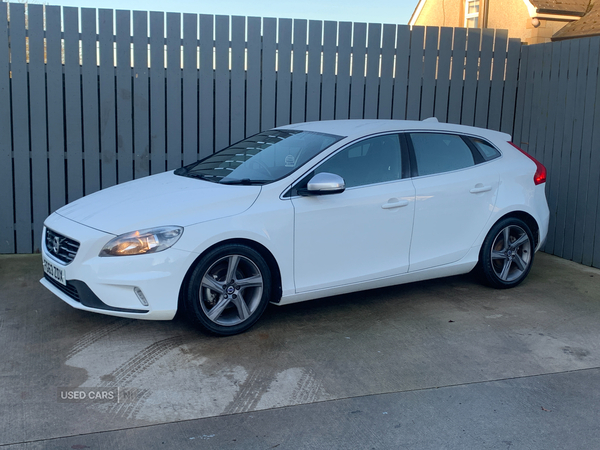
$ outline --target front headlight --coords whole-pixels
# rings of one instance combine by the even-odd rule
[[[108,256],[120,256],[135,255],[159,252],[167,249],[176,243],[183,233],[183,228],[175,226],[166,226],[164,227],[146,229],[120,235],[116,237],[107,243],[100,252],[99,256],[103,257]]]

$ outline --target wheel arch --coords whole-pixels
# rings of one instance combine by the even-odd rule
[[[250,239],[240,238],[233,238],[218,242],[207,248],[195,259],[188,269],[183,280],[180,287],[178,303],[178,311],[181,311],[183,306],[183,294],[194,268],[198,263],[207,253],[220,246],[230,244],[240,244],[251,248],[259,253],[263,257],[271,272],[272,280],[272,295],[271,301],[274,303],[279,303],[282,295],[282,286],[280,269],[275,258],[269,250],[263,245]]]
[[[536,219],[532,215],[525,211],[521,210],[514,210],[510,211],[499,217],[491,224],[483,236],[480,245],[478,259],[478,264],[481,265],[481,254],[483,249],[483,245],[487,236],[495,225],[501,221],[507,218],[516,218],[522,220],[530,229],[533,235],[534,239],[534,249],[537,249],[540,239],[539,229],[539,225]]]

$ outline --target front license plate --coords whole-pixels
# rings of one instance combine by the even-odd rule
[[[45,258],[43,258],[43,269],[46,274],[53,279],[62,284],[66,285],[65,275],[65,271],[61,268],[49,261]]]

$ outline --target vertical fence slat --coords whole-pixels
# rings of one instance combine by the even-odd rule
[[[99,86],[97,56],[96,9],[88,8],[81,8],[81,60],[81,81],[82,85],[81,98],[79,92],[79,56],[77,10],[73,10],[68,16],[65,8],[65,98],[67,118],[67,154],[68,202],[72,201],[79,197],[81,188],[77,185],[80,178],[80,165],[77,161],[81,147],[79,141],[83,130],[85,190],[86,195],[99,190],[101,186],[99,169],[100,149],[99,113],[98,92]],[[80,104],[82,107],[82,118],[79,117]],[[80,125],[80,119],[83,119],[83,129]],[[67,26],[67,18],[71,22]]]
[[[243,139],[245,135],[245,41],[245,34],[246,33],[245,17],[235,16],[232,19],[232,32],[231,55],[232,62],[231,77],[231,102],[232,106],[231,111],[231,142],[237,142]],[[201,96],[201,105],[203,100]],[[285,121],[286,125],[289,122]],[[289,73],[289,70],[285,72]]]
[[[379,97],[377,118],[381,119],[391,119],[392,109],[393,87],[394,51],[396,26],[389,24],[383,24],[383,30],[381,56],[381,79],[379,91]]]
[[[106,9],[98,9],[99,21],[99,48],[100,64],[99,68],[100,108],[100,129],[101,187],[105,188],[116,184],[117,180],[116,166],[117,166],[116,142],[115,105],[115,80],[113,15],[113,11]]]
[[[548,159],[546,138],[548,133],[548,118],[549,120],[548,107],[551,96],[548,95],[551,77],[552,59],[552,45],[545,44],[544,49],[543,60],[541,70],[541,77],[540,88],[538,92],[538,96],[535,114],[535,142],[530,147],[535,158],[536,158],[544,164],[547,164],[550,159]]]
[[[229,146],[229,107],[230,103],[229,92],[229,16],[217,15],[215,18],[215,148],[218,150]]]
[[[446,122],[448,115],[449,88],[450,86],[450,68],[452,53],[452,45],[453,29],[448,27],[443,27],[440,29],[439,48],[439,53],[437,73],[438,74],[435,94],[434,115],[440,122]]]
[[[408,93],[406,111],[406,118],[409,120],[418,120],[420,116],[420,109],[422,86],[423,64],[424,39],[425,31],[425,27],[419,26],[414,26],[411,33],[410,52],[409,72],[408,81]]]
[[[380,60],[381,48],[381,25],[370,23],[368,27],[367,60],[367,67],[365,85],[365,93],[364,118],[371,119],[377,119],[378,100]]]
[[[151,155],[150,160],[150,174],[162,173],[165,169],[166,130],[165,127],[165,108],[166,104],[165,93],[165,55],[164,44],[165,40],[164,27],[164,13],[160,12],[150,12],[150,114],[150,125],[151,129],[150,148]]]
[[[336,96],[335,119],[347,119],[349,116],[350,96],[350,75],[351,53],[352,24],[348,22],[343,22],[339,24],[338,39],[338,53],[336,91]]]
[[[28,102],[29,98],[27,82],[25,17],[25,9],[24,4],[10,3],[10,35],[11,57],[12,93],[12,117],[14,180],[15,217],[16,235],[16,253],[30,253],[32,249],[32,237],[30,157],[29,120]]]
[[[536,140],[536,148],[534,152],[535,157],[544,163],[548,161],[546,153],[546,139],[548,132],[548,120],[549,118],[548,109],[552,96],[548,95],[550,87],[553,58],[552,52],[553,46],[545,44],[542,68],[542,80],[540,88],[541,95],[541,99],[538,103],[537,119],[536,124],[537,133]]]
[[[567,218],[566,213],[567,209],[570,168],[569,160],[571,155],[571,142],[573,134],[572,122],[575,112],[575,98],[576,80],[573,72],[577,66],[577,55],[579,52],[579,41],[563,42],[566,53],[566,64],[560,66],[566,71],[568,79],[562,82],[567,85],[563,96],[561,96],[561,102],[564,97],[564,103],[561,105],[564,109],[564,113],[562,135],[558,143],[561,147],[560,162],[560,169],[555,172],[560,174],[559,188],[557,197],[556,210],[554,246],[554,254],[562,257],[564,253],[565,231],[567,224]]]
[[[411,34],[410,28],[406,25],[398,25],[397,29],[396,46],[396,57],[395,72],[392,119],[406,119],[406,104],[407,94],[408,76],[409,58]]]
[[[521,139],[523,119],[523,115],[525,106],[525,98],[528,87],[526,83],[527,77],[527,73],[529,69],[528,63],[530,52],[530,47],[524,47],[521,56],[518,80],[516,92],[516,106],[514,123],[513,142],[522,147]]]
[[[133,11],[133,18],[134,71],[133,87],[134,91],[134,148],[135,152],[134,161],[134,178],[139,178],[150,174],[150,112],[149,104],[150,100],[149,91],[149,84],[148,37],[148,16],[147,12],[139,11]]]
[[[90,120],[85,114],[92,106],[96,106],[95,115],[96,132],[98,124],[98,78],[96,70],[96,57],[93,61],[94,79],[89,81],[95,89],[95,95],[91,99],[86,99],[85,66],[80,69],[84,72],[80,77],[79,52],[79,20],[77,16],[77,8],[63,7],[65,59],[65,114],[67,173],[67,202],[71,202],[82,196],[84,191],[83,182],[83,163],[82,144],[84,147],[86,160],[93,151],[88,142],[93,136],[89,136],[85,124]],[[88,192],[94,192],[100,188],[99,174],[97,169],[85,174],[86,190],[89,182],[92,187]],[[93,18],[93,25],[94,43],[96,39],[96,10],[83,7],[81,11],[83,30],[86,30],[84,18],[87,11]],[[81,119],[82,115],[82,87],[83,89],[83,131],[87,141],[83,142]],[[99,136],[95,134],[94,149],[99,146]],[[85,46],[82,50],[84,64],[86,59]],[[91,106],[86,100],[93,101]],[[96,181],[93,185],[91,180]],[[98,160],[96,157],[96,168]]]
[[[490,94],[489,107],[488,128],[495,130],[500,130],[502,110],[502,97],[504,82],[506,63],[506,58],[508,38],[508,30],[497,30],[494,41],[492,77]]]
[[[363,23],[354,23],[353,32],[353,45],[352,50],[351,73],[350,108],[349,119],[358,119],[363,118],[364,110],[365,63],[366,39],[367,24]]]
[[[309,20],[308,57],[306,99],[306,121],[312,121],[319,120],[320,114],[321,69],[322,35],[322,22],[315,20]]]
[[[12,128],[14,183],[14,199],[16,246],[16,253],[28,253],[32,251],[32,227],[31,206],[30,148],[28,106],[29,98],[27,80],[26,47],[25,14],[25,8],[23,4],[10,3],[10,23],[11,71],[12,119]]]
[[[540,46],[535,46],[530,49],[528,62],[529,60],[525,83],[526,86],[525,91],[524,102],[522,108],[522,116],[520,121],[521,127],[520,140],[520,146],[529,153],[531,153],[530,138],[535,139],[535,135],[531,135],[533,104],[536,91],[539,91],[540,84],[538,79],[541,69],[543,56],[543,52]]]
[[[292,41],[292,19],[279,19],[278,36],[277,68],[276,115],[276,126],[280,126],[289,124],[291,119],[290,112],[291,80],[291,63]],[[243,34],[240,39],[243,40]]]
[[[48,155],[49,177],[49,202],[50,212],[54,211],[65,204],[66,199],[65,158],[65,123],[64,118],[66,113],[63,101],[63,88],[64,84],[62,55],[63,51],[61,31],[61,9],[57,6],[46,6],[46,55],[47,59],[46,70],[47,91]],[[80,77],[78,73],[77,78],[77,86],[80,86]],[[77,69],[79,69],[79,61],[77,61]]]
[[[534,90],[533,106],[531,115],[530,134],[528,141],[530,154],[543,163],[544,161],[544,145],[547,114],[541,114],[541,111],[547,111],[548,99],[548,89],[550,80],[551,52],[551,45],[543,44],[541,60],[536,83],[537,87]]]
[[[555,254],[562,257],[569,253],[567,246],[567,235],[570,228],[571,218],[568,213],[571,200],[570,195],[570,179],[578,174],[571,173],[572,167],[570,162],[573,154],[572,144],[574,131],[574,120],[576,116],[576,111],[580,106],[576,104],[577,74],[579,51],[581,44],[579,40],[571,40],[569,55],[567,89],[565,111],[565,123],[562,144],[562,153],[560,174],[561,176],[556,221],[557,229],[555,237]]]
[[[33,236],[33,251],[39,251],[41,239],[43,222],[48,214],[48,169],[46,115],[46,80],[44,58],[44,21],[42,5],[28,5],[29,69],[29,100],[31,140],[31,172]]]
[[[260,76],[261,65],[260,61],[261,57],[261,19],[257,17],[250,17],[248,20],[248,26],[247,33],[248,39],[247,62],[247,78],[246,101],[246,136],[257,134],[260,130],[260,85],[261,81]]]
[[[213,68],[213,37],[214,23],[212,15],[200,15],[199,35],[200,39],[199,62],[200,66],[199,73],[199,144],[200,158],[205,157],[214,152],[213,106],[214,77]],[[243,111],[244,101],[240,105]],[[244,131],[244,125],[240,128]]]
[[[585,139],[582,145],[583,150],[582,157],[582,166],[588,163],[589,180],[587,186],[579,185],[587,194],[585,202],[586,209],[582,235],[584,239],[581,262],[586,265],[593,265],[600,268],[600,220],[598,220],[598,210],[600,198],[600,175],[597,170],[600,166],[600,121],[600,83],[598,79],[600,67],[599,55],[600,51],[600,37],[593,37],[590,44],[590,66],[588,76],[588,93],[589,97],[586,107],[584,130]],[[596,256],[593,255],[596,247]]]
[[[182,103],[181,80],[181,13],[169,13],[167,15],[166,25],[167,29],[167,49],[166,88],[167,96],[166,100],[167,138],[167,164],[166,169],[169,170],[180,167],[182,162],[182,150],[181,146],[182,142],[182,116],[181,107]]]
[[[503,97],[503,110],[500,130],[504,132],[512,134],[514,125],[514,115],[517,93],[517,86],[518,74],[521,52],[521,44],[519,39],[509,39]]]
[[[276,56],[277,20],[273,18],[265,18],[263,21],[263,39],[262,62],[262,78],[261,101],[261,131],[275,127],[276,86]]]
[[[130,41],[131,31],[130,26],[131,20],[130,11],[116,10],[116,55],[117,59],[116,74],[116,102],[117,128],[116,132],[118,165],[117,170],[117,183],[133,180],[133,111],[132,73],[131,64],[131,45]]]
[[[438,51],[439,31],[439,27],[427,27],[426,30],[423,69],[423,83],[421,101],[421,109],[419,115],[420,120],[433,116],[436,83]]]
[[[455,28],[452,52],[452,62],[449,100],[447,122],[457,124],[461,123],[462,105],[464,78],[464,74],[466,50],[466,29],[462,28]]]
[[[321,92],[321,120],[330,120],[334,119],[335,110],[336,56],[337,23],[332,21],[325,21],[324,25],[323,42],[323,68]]]
[[[559,90],[560,80],[559,75],[561,46],[560,45],[552,45],[550,65],[550,80],[548,93],[553,91],[554,95],[549,95],[547,125],[544,146],[544,157],[543,161],[548,171],[547,179],[545,189],[548,202],[551,206],[555,196],[553,195],[554,189],[553,184],[558,182],[559,177],[554,177],[553,169],[554,161],[556,154],[560,154],[560,145],[555,145],[554,138],[554,132],[556,125],[558,110],[557,106],[559,103],[557,94]],[[553,208],[550,211],[550,225],[548,238],[544,247],[544,251],[550,252],[553,247],[553,242],[550,238],[550,234],[554,232],[554,219]]]
[[[579,177],[577,185],[577,197],[575,219],[573,223],[573,251],[572,260],[583,264],[584,249],[593,245],[593,238],[585,234],[585,224],[595,198],[589,192],[592,147],[593,119],[594,115],[595,89],[598,82],[598,68],[600,48],[599,39],[590,39],[588,43],[589,47],[589,57],[585,69],[585,78],[582,82],[582,93],[585,106],[581,112],[580,146]],[[597,171],[593,171],[592,176],[599,177]]]
[[[10,97],[9,47],[8,27],[0,26],[0,127],[4,132],[0,134],[0,202],[3,206],[3,212],[0,216],[0,253],[15,253],[14,224],[14,218],[13,214],[14,202],[11,141],[12,141]],[[0,3],[0,24],[8,23],[8,3]]]
[[[544,250],[554,255],[556,245],[555,241],[556,227],[556,214],[558,203],[558,196],[561,183],[560,170],[561,166],[562,142],[564,127],[567,79],[569,43],[562,41],[554,48],[560,51],[553,60],[553,69],[556,73],[557,83],[557,88],[555,92],[556,104],[556,115],[551,138],[554,151],[553,150],[551,166],[548,170],[550,177],[550,182],[546,189],[550,212],[550,221],[547,242]]]
[[[198,152],[198,53],[198,14],[183,14],[183,89],[182,106],[183,114],[182,135],[183,133],[182,142],[183,164],[187,165],[197,160]],[[227,73],[227,104],[229,104],[229,78]],[[227,42],[227,54],[230,47]],[[227,125],[229,125],[229,117],[227,117]],[[226,132],[227,140],[230,133]],[[228,18],[227,20],[227,31],[228,29]]]
[[[478,56],[480,51],[481,39],[481,29],[472,28],[467,31],[467,46],[464,81],[463,99],[461,124],[470,125],[474,125],[474,117],[476,98],[478,70]]]
[[[600,82],[598,81],[600,68],[590,76],[595,76],[596,83],[594,109],[594,121],[592,127],[593,135],[591,142],[590,149],[592,149],[590,169],[595,169],[591,175],[588,190],[589,195],[587,203],[590,207],[589,212],[586,216],[584,235],[589,237],[587,242],[589,243],[584,250],[583,263],[592,265],[597,268],[600,268],[600,222],[598,212],[600,209],[600,176],[597,169],[600,165],[600,129]],[[595,50],[596,58],[600,47],[600,37],[594,37],[592,48]],[[594,95],[594,91],[590,91],[590,96]]]
[[[571,66],[572,70],[576,70],[576,77],[574,90],[572,139],[570,145],[571,151],[569,157],[570,166],[569,170],[568,197],[566,211],[566,220],[567,224],[564,235],[564,248],[563,255],[566,259],[573,260],[574,251],[575,230],[578,224],[577,217],[577,206],[581,199],[577,197],[579,193],[583,197],[583,193],[578,191],[578,184],[584,182],[587,184],[587,179],[582,179],[580,170],[582,135],[586,100],[588,94],[587,89],[587,73],[589,62],[589,39],[581,39],[579,47],[578,61],[575,66]],[[580,221],[583,217],[579,217]]]
[[[291,110],[291,123],[303,122],[305,119],[306,73],[307,21],[303,19],[295,19],[293,23],[293,38],[292,69],[292,87]]]
[[[494,29],[482,29],[480,57],[479,72],[476,99],[475,120],[474,122],[475,126],[484,128],[487,127],[488,121],[489,102],[491,79],[491,68],[493,52],[494,34]]]

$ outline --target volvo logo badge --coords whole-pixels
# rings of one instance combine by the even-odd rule
[[[58,254],[60,249],[60,239],[58,236],[54,236],[52,244],[52,249],[55,254]]]

